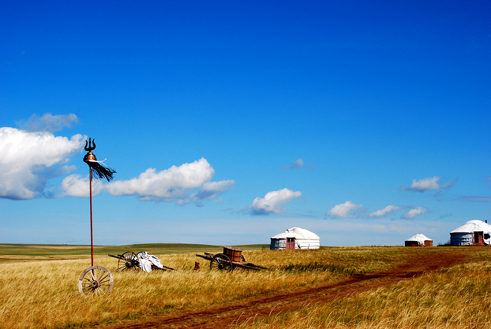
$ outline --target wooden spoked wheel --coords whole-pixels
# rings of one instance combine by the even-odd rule
[[[214,255],[210,263],[210,270],[224,270],[229,271],[233,270],[233,266],[232,262],[228,256],[222,253]]]
[[[138,271],[140,270],[138,257],[137,256],[134,252],[129,251],[122,254],[123,258],[119,259],[118,262],[118,271],[130,271],[128,270]]]
[[[113,278],[111,273],[105,268],[101,266],[91,266],[83,271],[79,279],[78,287],[81,294],[86,295],[103,295],[108,294],[112,291],[113,285]]]

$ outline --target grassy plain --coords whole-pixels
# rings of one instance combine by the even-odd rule
[[[38,245],[32,244],[0,244],[0,264],[5,263],[14,263],[53,260],[61,260],[90,259],[90,246],[68,245],[50,245],[42,244]],[[138,252],[144,250],[153,255],[166,255],[184,253],[191,253],[203,250],[210,252],[217,253],[222,251],[224,247],[200,244],[170,243],[148,243],[146,244],[134,244],[119,246],[94,246],[94,255],[105,256],[108,254],[121,254],[127,251],[131,251]],[[269,249],[269,245],[261,244],[238,246],[235,247],[251,250]]]
[[[476,254],[469,253],[472,260],[468,263],[431,273],[409,280],[400,281],[396,284],[340,299],[325,304],[311,303],[300,305],[294,310],[283,312],[267,318],[253,319],[249,322],[237,326],[237,328],[257,328],[261,329],[272,328],[326,328],[343,329],[347,328],[366,329],[401,328],[433,328],[437,329],[450,328],[460,329],[491,328],[491,250]]]
[[[433,253],[448,247],[421,248],[385,247],[343,247],[306,251],[270,251],[261,246],[242,246],[247,261],[270,268],[272,271],[255,271],[210,272],[206,261],[195,256],[195,253],[220,252],[222,247],[199,245],[167,245],[149,245],[110,247],[101,247],[96,253],[95,264],[104,266],[112,272],[115,282],[112,294],[98,297],[80,296],[77,289],[78,276],[90,263],[86,246],[40,246],[8,246],[18,254],[9,255],[6,247],[0,245],[0,258],[4,260],[0,265],[0,328],[72,328],[91,327],[98,324],[117,324],[130,319],[144,319],[173,313],[179,310],[189,310],[224,305],[246,298],[339,282],[360,274],[368,274],[400,266],[410,260],[416,261],[424,253]],[[270,317],[252,320],[237,327],[279,328],[286,326],[296,328],[485,328],[484,324],[491,323],[490,301],[491,293],[491,248],[469,248],[453,248],[456,252],[469,254],[467,263],[392,285],[323,304],[301,305],[294,310],[283,312]],[[107,253],[121,253],[126,250],[145,250],[158,256],[164,265],[179,269],[175,272],[155,271],[151,273],[116,272],[117,259],[107,257]],[[195,260],[203,264],[200,272],[193,272]],[[28,255],[20,254],[23,247],[28,247]],[[39,257],[32,262],[28,257]]]
[[[50,260],[85,259],[90,259],[90,246],[82,245],[39,245],[17,244],[0,244],[0,263],[17,262],[26,262]],[[155,255],[166,255],[180,253],[191,253],[202,250],[216,253],[222,251],[223,247],[219,246],[196,244],[163,244],[154,243],[152,244],[137,244],[117,246],[94,246],[94,255],[107,256],[107,254],[120,254],[126,251],[131,251],[138,252],[143,250]],[[269,245],[259,244],[255,245],[237,246],[249,250],[254,250],[269,249]]]

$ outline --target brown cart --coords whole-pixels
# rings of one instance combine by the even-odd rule
[[[229,246],[225,246],[223,249],[223,253],[213,254],[204,252],[204,255],[196,254],[196,256],[210,261],[210,270],[215,270],[213,269],[232,271],[236,267],[253,270],[268,270],[267,268],[247,262],[242,254],[242,250],[240,249]]]
[[[138,256],[133,251],[129,251],[122,254],[115,255],[109,254],[108,256],[118,259],[118,271],[137,271],[141,270],[140,263]],[[176,270],[172,268],[162,265],[164,268],[160,268],[152,264],[152,270],[171,271]]]

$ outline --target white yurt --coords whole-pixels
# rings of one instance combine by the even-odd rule
[[[429,238],[422,234],[415,234],[415,235],[405,241],[405,245],[406,247],[419,246],[425,247],[433,246],[433,240]]]
[[[491,225],[485,222],[478,220],[471,220],[451,232],[450,233],[450,243],[452,246],[471,245],[491,245],[491,240],[490,236],[491,234]]]
[[[302,228],[294,227],[285,231],[276,235],[271,238],[270,250],[299,249],[320,249],[320,238],[314,233]]]

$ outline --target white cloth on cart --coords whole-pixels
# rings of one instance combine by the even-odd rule
[[[140,268],[145,272],[151,272],[152,270],[152,265],[153,265],[163,270],[163,266],[160,261],[156,256],[149,254],[145,251],[141,251],[137,255],[139,262]]]

